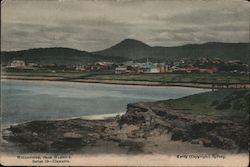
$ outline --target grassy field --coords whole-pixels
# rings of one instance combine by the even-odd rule
[[[173,100],[173,99],[161,101],[154,103],[161,107],[178,110],[189,113],[197,115],[206,116],[210,116],[220,118],[227,119],[245,124],[249,122],[249,106],[250,90],[232,90],[228,89],[226,90],[222,90],[202,93],[184,97],[182,98]]]
[[[61,77],[65,79],[65,80],[69,79],[79,79],[92,76],[95,75],[103,75],[110,74],[110,72],[106,72],[102,73],[98,72],[84,72],[86,73],[80,72],[7,72],[9,73],[5,73],[2,75],[13,76],[19,76],[36,77]]]
[[[34,76],[45,77],[60,77],[64,79],[64,80],[83,79],[106,80],[111,80],[134,81],[147,81],[151,82],[172,83],[199,83],[206,84],[217,83],[221,83],[225,84],[227,83],[231,84],[238,83],[244,84],[249,83],[249,76],[247,75],[233,74],[208,74],[204,73],[190,74],[174,74],[170,73],[160,74],[114,74],[111,72],[58,72],[54,73],[50,72],[18,72],[14,73],[6,73],[3,75],[14,76],[26,76],[30,77]]]
[[[214,83],[249,83],[249,78],[247,75],[219,74],[136,74],[122,74],[116,75],[118,74],[114,74],[110,75],[95,75],[83,77],[81,77],[87,79],[108,80],[115,80],[136,81],[149,81],[153,82],[172,83]]]

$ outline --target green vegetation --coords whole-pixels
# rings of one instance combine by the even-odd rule
[[[23,60],[27,63],[46,64],[68,65],[73,64],[78,64],[93,63],[99,61],[100,61],[122,62],[127,60],[127,58],[125,58],[117,56],[108,56],[96,55],[89,52],[77,50],[76,49],[64,48],[57,47],[55,48],[40,48],[32,49],[17,51],[1,52],[1,65],[6,65],[12,61],[15,60]]]
[[[108,80],[116,80],[135,81],[148,81],[152,82],[173,83],[249,83],[249,78],[247,75],[219,74],[118,74],[113,74],[109,75],[94,75],[86,77],[81,77],[87,79]]]
[[[111,73],[109,72],[84,72],[86,73],[80,72],[48,72],[44,72],[31,71],[27,72],[12,72],[4,73],[4,75],[11,76],[15,76],[32,77],[58,77],[63,79],[63,80],[80,79],[81,79],[93,76],[100,75],[108,75]]]
[[[112,80],[135,81],[147,81],[151,82],[172,83],[197,83],[206,84],[217,83],[215,84],[221,83],[226,84],[224,83],[235,84],[233,83],[245,84],[249,83],[249,76],[245,75],[233,74],[204,74],[206,73],[200,74],[202,73],[196,74],[170,74],[172,73],[166,74],[115,74],[114,75],[112,71],[104,72],[54,72],[56,73],[48,72],[35,72],[30,71],[32,72],[14,72],[6,73],[6,75],[11,76],[24,76],[33,77],[31,76],[38,77],[61,77],[66,80],[80,79],[84,79],[107,80]]]
[[[240,60],[245,63],[247,63],[249,59],[249,43],[223,43],[213,42],[201,44],[190,44],[181,46],[169,47],[152,47],[140,41],[132,39],[126,39],[121,42],[107,49],[101,51],[93,52],[99,55],[103,55],[118,56],[135,60],[149,58],[151,62],[154,59],[157,63],[157,59],[162,61],[166,60],[170,60],[186,58],[191,59],[196,59],[200,57],[215,58],[219,58],[225,61],[230,60]]]
[[[75,72],[55,72],[57,73],[49,72],[42,72],[31,71],[27,72],[12,72],[4,73],[5,75],[10,76],[19,76],[36,77],[57,77],[70,78],[74,78],[79,77],[83,75],[83,73]]]
[[[239,60],[246,64],[249,60],[249,43],[214,43],[194,44],[181,46],[171,47],[152,47],[143,43],[143,42],[131,39],[127,39],[111,47],[102,51],[92,52],[81,51],[76,49],[56,47],[54,48],[39,48],[17,51],[1,51],[1,64],[5,65],[14,60],[23,60],[27,63],[48,64],[66,65],[69,64],[80,64],[93,63],[99,61],[107,61],[120,63],[129,60],[136,60],[145,62],[147,58],[154,62],[170,60],[183,59],[196,59],[200,57],[215,58],[219,58],[225,61],[230,60]]]
[[[173,100],[173,99],[162,101],[155,102],[156,104],[162,107],[171,109],[180,110],[187,113],[203,116],[210,116],[223,119],[227,119],[241,123],[245,124],[249,122],[249,106],[250,90],[232,90],[226,89],[228,90],[223,90],[211,92],[207,92],[184,97],[182,98]]]

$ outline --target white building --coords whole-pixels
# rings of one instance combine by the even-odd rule
[[[152,67],[149,69],[149,73],[160,73],[160,69],[156,67]]]
[[[127,73],[127,67],[117,67],[115,70],[115,74],[120,74]]]
[[[15,67],[13,68],[21,67],[25,67],[26,65],[24,61],[20,60],[14,60],[10,63],[10,67]]]
[[[85,66],[83,65],[76,65],[75,69],[78,71],[85,71]]]

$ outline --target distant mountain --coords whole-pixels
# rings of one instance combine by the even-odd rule
[[[152,47],[140,41],[132,39],[125,39],[125,40],[107,49],[99,51],[92,52],[99,55],[103,55],[116,56],[124,57],[136,60],[150,58],[150,60],[164,60],[186,58],[191,58],[195,59],[199,57],[217,58],[221,58],[223,60],[231,60],[235,59],[240,60],[244,62],[248,62],[249,58],[249,43],[221,43],[213,42],[201,44],[190,44],[181,46],[171,47]]]
[[[91,52],[82,51],[74,49],[58,47],[52,48],[39,48],[17,51],[1,51],[1,64],[5,65],[13,60],[24,60],[28,63],[51,64],[53,63],[58,64],[80,64],[91,63],[99,61],[110,61],[120,63],[129,60],[134,60],[141,61],[145,62],[147,58],[154,62],[167,60],[171,60],[183,58],[190,58],[197,59],[198,57],[219,58],[223,60],[240,60],[244,62],[248,62],[249,58],[249,43],[216,43],[194,44],[172,47],[152,47],[140,41],[132,39],[125,39],[119,43],[107,49],[90,53]]]
[[[13,60],[24,60],[28,63],[49,64],[54,64],[54,63],[59,65],[63,64],[67,65],[68,64],[77,64],[92,63],[98,61],[109,61],[122,62],[127,60],[127,58],[116,56],[108,56],[96,55],[92,53],[87,52],[74,49],[66,48],[54,47],[56,48],[40,48],[24,50],[19,51],[15,51],[1,52],[1,61],[3,65],[5,65]]]
[[[107,49],[101,51],[93,52],[94,53],[100,55],[108,55],[125,57],[133,59],[137,59],[150,57],[154,57],[156,56],[152,54],[152,47],[140,41],[132,39],[125,39],[119,43]]]

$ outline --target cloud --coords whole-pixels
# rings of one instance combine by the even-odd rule
[[[84,1],[76,0],[49,0],[45,1],[21,0],[8,0],[2,7],[2,34],[1,41],[3,50],[15,50],[36,47],[52,47],[56,46],[77,48],[78,49],[92,51],[104,49],[126,38],[135,38],[151,45],[171,46],[191,43],[212,42],[249,42],[249,5],[247,2],[234,0],[190,0],[184,1],[140,0],[135,1],[123,0],[88,0]]]

